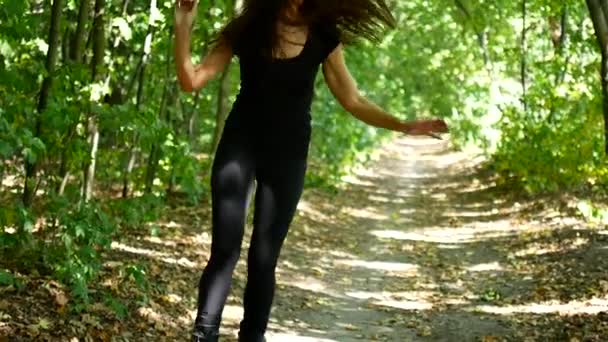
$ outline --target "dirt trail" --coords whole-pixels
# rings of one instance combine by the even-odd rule
[[[566,340],[577,337],[588,340],[605,340],[605,322],[600,320],[595,326],[583,314],[595,314],[608,310],[606,275],[596,262],[606,258],[608,239],[600,230],[590,231],[582,223],[545,208],[539,201],[518,202],[494,186],[488,178],[478,179],[474,172],[475,160],[462,153],[449,152],[444,143],[425,140],[401,139],[387,145],[376,162],[349,179],[347,188],[334,197],[310,192],[305,197],[282,258],[279,275],[280,287],[273,318],[271,341],[433,341]]]
[[[449,151],[443,142],[402,138],[386,144],[375,161],[348,179],[344,189],[334,195],[318,190],[306,190],[278,267],[278,289],[268,338],[269,342],[432,341],[571,341],[608,341],[608,230],[586,224],[552,209],[556,201],[549,199],[520,200],[509,190],[494,185],[491,177],[475,172],[476,161],[466,154]],[[124,236],[113,244],[99,288],[122,300],[129,312],[124,319],[115,319],[109,304],[102,299],[77,318],[58,311],[53,299],[54,283],[35,279],[29,282],[26,290],[11,294],[10,301],[0,299],[0,331],[16,337],[8,340],[71,341],[87,336],[106,341],[188,341],[195,306],[197,282],[209,254],[209,205],[203,204],[197,208],[179,207],[168,210],[164,218],[153,225],[158,234],[155,238],[140,230]],[[234,277],[233,290],[224,313],[223,341],[234,341],[241,316],[241,296],[245,285],[247,241]],[[149,280],[149,296],[138,290],[135,283],[120,281],[125,275],[125,267],[133,263],[141,264]]]

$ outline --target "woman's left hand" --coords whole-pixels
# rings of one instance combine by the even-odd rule
[[[177,0],[175,6],[175,20],[176,26],[180,27],[184,27],[188,29],[192,27],[193,22],[196,15],[198,4],[198,0]]]
[[[421,120],[415,121],[405,124],[405,127],[402,132],[410,135],[421,136],[430,136],[437,139],[442,139],[438,134],[443,133],[448,133],[449,129],[447,125],[444,120],[438,119],[432,120]]]

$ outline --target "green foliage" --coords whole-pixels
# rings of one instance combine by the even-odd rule
[[[141,197],[114,201],[107,204],[106,212],[111,216],[116,225],[124,229],[141,229],[141,226],[148,222],[153,222],[159,219],[164,203],[161,198],[150,195]]]
[[[219,101],[233,100],[238,89],[238,72],[231,72],[225,85],[230,91],[219,98],[221,83],[213,80],[200,94],[180,94],[173,66],[173,1],[107,2],[104,14],[105,49],[101,64],[93,66],[92,12],[78,25],[79,2],[68,2],[62,10],[57,63],[50,71],[46,69],[52,7],[35,1],[0,0],[0,188],[0,247],[3,253],[21,249],[22,258],[43,259],[57,278],[70,286],[78,303],[89,301],[88,285],[99,276],[102,258],[119,229],[142,230],[145,235],[159,233],[143,224],[158,220],[167,198],[182,194],[192,206],[208,201],[209,174]],[[584,1],[528,1],[524,28],[521,2],[505,1],[457,0],[391,2],[400,29],[389,32],[379,47],[363,41],[346,49],[347,63],[363,94],[401,119],[443,117],[449,121],[455,146],[482,148],[503,181],[515,181],[530,192],[567,190],[589,182],[604,190],[608,184],[608,169],[605,163],[598,47]],[[389,136],[387,132],[363,125],[341,109],[318,75],[316,100],[313,106],[313,134],[307,185],[335,188],[346,173],[370,159],[370,152]],[[195,62],[208,50],[214,34],[233,13],[234,1],[202,2],[192,41]],[[144,291],[148,288],[144,266],[128,266],[124,273]],[[556,28],[565,12],[567,40],[554,41]],[[39,106],[45,78],[51,79],[46,106]],[[26,183],[36,195],[32,204],[20,199]],[[81,55],[77,56],[78,28],[83,27]],[[122,303],[109,301],[109,306],[124,314]],[[88,167],[94,161],[95,176],[89,180]],[[585,216],[597,214],[582,210]]]
[[[584,4],[569,6],[569,38],[561,53],[546,45],[550,42],[545,29],[532,28],[529,33],[529,49],[526,53],[529,65],[528,76],[529,80],[526,96],[527,112],[519,105],[506,107],[499,124],[501,138],[496,152],[493,157],[496,169],[508,177],[514,177],[530,192],[554,191],[576,187],[586,182],[594,170],[602,166],[604,156],[602,151],[604,146],[600,87],[596,77],[598,70],[594,68],[598,61],[592,44],[594,33],[585,20],[587,15]],[[533,13],[528,15],[533,25],[542,25],[549,13]],[[574,23],[585,23],[577,27]]]
[[[605,225],[608,224],[608,208],[598,206],[593,203],[589,201],[580,201],[577,205],[577,209],[580,214],[587,220],[591,222]]]
[[[12,275],[11,273],[4,270],[0,270],[0,286],[11,286],[15,284],[17,282],[17,278]]]
[[[105,305],[107,305],[115,314],[118,319],[123,319],[127,317],[129,312],[128,311],[128,307],[121,301],[111,296],[107,296],[104,301]]]
[[[524,118],[517,112],[508,112],[503,120],[501,128],[503,136],[499,149],[494,156],[495,166],[498,171],[515,177],[522,182],[529,192],[554,191],[565,188],[572,188],[584,182],[589,175],[588,171],[593,169],[601,163],[600,152],[603,146],[602,131],[597,124],[598,119],[582,111],[577,114],[573,109],[568,116],[557,117],[550,121],[544,117],[533,125],[532,120]],[[590,132],[588,136],[582,137],[578,132]]]
[[[131,265],[127,267],[126,272],[129,278],[134,281],[135,285],[141,290],[145,293],[147,292],[150,286],[149,282],[148,282],[146,273],[145,268],[140,265]]]
[[[116,230],[116,226],[108,215],[97,204],[87,204],[76,207],[58,205],[55,210],[57,221],[57,229],[51,245],[46,247],[47,253],[47,262],[52,265],[57,278],[71,287],[73,296],[77,302],[85,304],[89,303],[88,283],[96,278],[101,268],[101,261],[100,256],[102,252],[110,247],[113,235]]]
[[[488,289],[483,293],[481,294],[480,299],[484,302],[495,302],[500,301],[502,297],[500,293],[497,290],[493,289]]]

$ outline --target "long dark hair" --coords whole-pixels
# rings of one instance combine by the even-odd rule
[[[349,44],[361,39],[365,39],[375,42],[379,42],[385,29],[395,27],[395,20],[390,10],[384,0],[303,0],[299,13],[305,24],[312,28],[322,27],[333,31],[343,44]],[[242,10],[220,32],[217,38],[223,40],[231,46],[236,53],[257,52],[266,57],[272,56],[279,39],[276,26],[282,11],[290,5],[291,0],[244,0]]]

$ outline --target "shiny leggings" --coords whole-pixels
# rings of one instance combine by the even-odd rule
[[[302,192],[307,160],[295,158],[273,158],[263,151],[256,151],[253,144],[238,135],[225,135],[220,143],[212,171],[212,243],[210,259],[201,278],[199,290],[198,314],[196,324],[197,328],[219,329],[223,309],[230,290],[233,272],[240,255],[249,197],[254,180],[258,183],[255,197],[254,226],[247,260],[248,276],[244,299],[244,317],[241,323],[241,336],[263,336],[267,327],[275,290],[275,270],[281,249],[297,207]]]

